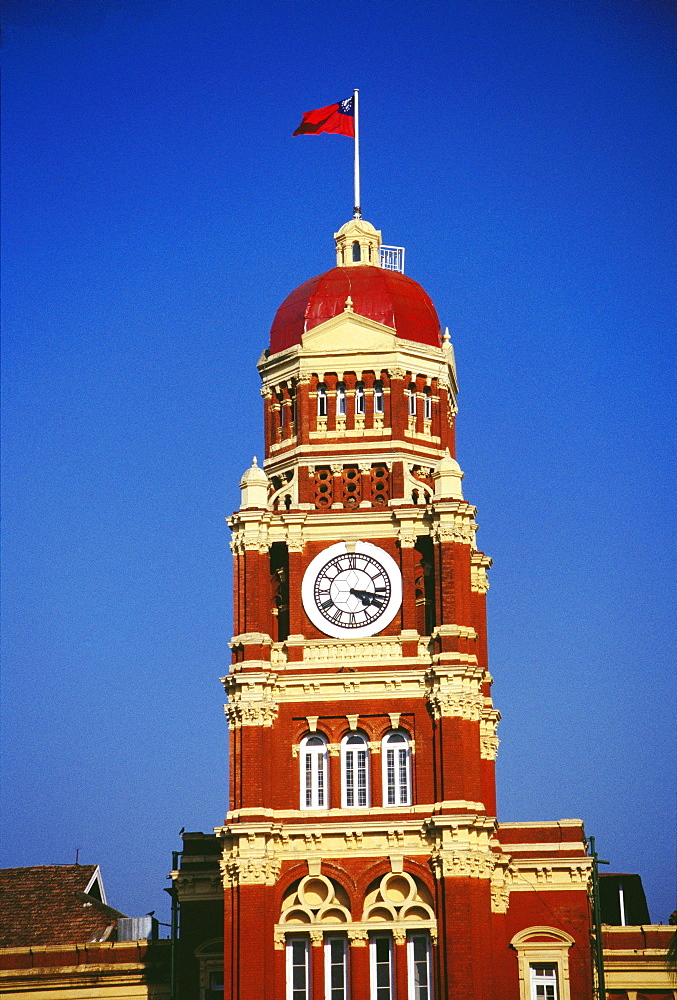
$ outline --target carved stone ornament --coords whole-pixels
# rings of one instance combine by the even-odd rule
[[[347,933],[349,942],[352,947],[365,947],[368,943],[368,933],[366,929],[348,929]]]
[[[286,935],[284,931],[275,930],[274,935],[274,946],[275,950],[284,950],[285,944]]]
[[[406,929],[403,927],[395,927],[392,932],[394,943],[397,945],[404,945],[406,942]]]
[[[265,674],[246,682],[237,675],[228,675],[224,680],[224,686],[229,700],[225,707],[225,712],[230,730],[245,726],[261,725],[271,727],[278,713],[276,674]]]
[[[220,862],[221,870],[225,884],[235,885],[256,884],[274,885],[279,876],[281,868],[281,862],[274,858],[229,858]]]
[[[493,913],[506,913],[508,909],[509,903],[510,892],[508,887],[504,885],[491,885],[491,908]]]
[[[391,379],[399,379],[404,380],[407,375],[407,370],[403,368],[399,367],[388,368],[388,372]]]
[[[433,526],[432,534],[436,541],[443,542],[458,542],[466,544],[474,545],[477,526],[473,520],[467,519],[460,515],[456,515],[452,521],[447,521],[439,523]]]
[[[318,928],[311,928],[309,933],[310,933],[311,946],[318,947],[323,945],[324,937],[324,933],[322,929]]]
[[[434,718],[438,719],[444,717],[458,717],[473,721],[479,721],[481,717],[485,699],[480,695],[447,693],[439,691],[433,691],[428,696],[428,702]]]
[[[487,573],[488,568],[491,566],[492,562],[491,558],[479,552],[474,552],[472,556],[471,567],[471,588],[474,592],[485,593],[488,591],[490,586]]]
[[[500,741],[496,736],[481,736],[480,741],[481,759],[494,760],[497,758]]]
[[[296,385],[302,385],[309,384],[312,380],[312,374],[309,372],[302,372],[296,375],[294,380]]]
[[[436,878],[459,877],[491,878],[496,864],[496,858],[492,853],[479,850],[461,851],[452,851],[444,849],[436,849],[430,857],[430,866]]]

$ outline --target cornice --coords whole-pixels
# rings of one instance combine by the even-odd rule
[[[256,725],[271,727],[282,703],[329,702],[343,703],[356,701],[384,699],[391,703],[394,696],[425,699],[435,719],[455,717],[479,722],[484,717],[485,727],[491,727],[496,720],[482,691],[484,673],[473,657],[472,662],[402,667],[394,671],[390,670],[347,672],[340,668],[334,673],[286,673],[275,670],[235,670],[221,680],[229,699],[225,709],[230,729]],[[491,732],[484,732],[488,739]]]

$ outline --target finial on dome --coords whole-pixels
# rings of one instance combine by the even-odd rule
[[[379,251],[381,244],[381,232],[376,230],[369,222],[360,218],[354,218],[344,225],[334,235],[337,257],[337,266],[356,266],[365,265],[380,266],[379,257]]]
[[[445,329],[443,337],[444,346],[450,344],[451,340],[450,334],[448,326]]]
[[[344,312],[352,312],[354,311],[353,307],[353,303],[352,296],[349,295],[345,301],[344,308]]]

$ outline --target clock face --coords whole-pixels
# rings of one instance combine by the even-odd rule
[[[358,541],[354,543],[341,542],[330,546],[312,560],[305,573],[302,585],[302,599],[304,608],[310,620],[325,634],[335,637],[355,637],[375,635],[391,622],[400,606],[402,597],[401,574],[396,563],[388,553],[373,544]]]

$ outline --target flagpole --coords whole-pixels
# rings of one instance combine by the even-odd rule
[[[361,219],[360,192],[360,175],[359,152],[359,121],[358,98],[359,91],[355,88],[354,93],[354,181],[354,219]]]

